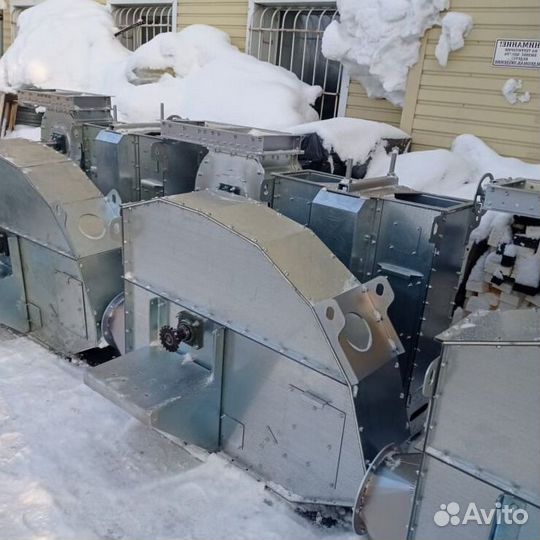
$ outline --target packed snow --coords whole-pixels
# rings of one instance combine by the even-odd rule
[[[317,133],[322,140],[324,146],[328,152],[336,152],[342,161],[350,159],[356,163],[363,163],[380,147],[382,140],[387,138],[398,139],[409,138],[409,135],[400,129],[384,123],[352,118],[340,117],[287,127],[286,131],[294,134],[301,135],[312,133]]]
[[[22,138],[35,141],[41,141],[41,127],[33,127],[21,124],[17,124],[12,131],[7,131],[4,137],[8,139],[13,138]]]
[[[496,309],[500,310],[519,309],[526,309],[540,306],[540,253],[538,247],[538,237],[540,226],[529,219],[524,220],[511,214],[489,211],[483,215],[479,225],[470,235],[471,246],[482,242],[481,248],[486,250],[476,261],[465,284],[465,300],[463,308],[454,319],[479,310]],[[471,255],[476,252],[471,250]]]
[[[465,39],[470,33],[473,27],[473,20],[471,16],[467,14],[458,12],[452,12],[446,14],[443,18],[441,24],[442,28],[440,37],[435,50],[435,55],[439,64],[444,67],[447,65],[448,59],[450,52],[458,50],[464,47]]]
[[[18,33],[15,41],[0,60],[0,89],[13,91],[28,85],[110,94],[118,108],[119,120],[136,122],[153,121],[159,119],[160,103],[164,103],[166,115],[175,114],[195,120],[212,120],[273,129],[316,120],[318,115],[311,106],[323,90],[319,87],[305,84],[289,71],[244,54],[231,44],[229,36],[218,29],[202,25],[195,25],[177,33],[161,34],[132,54],[114,36],[115,28],[113,20],[107,9],[92,0],[48,0],[22,12],[18,22]]]
[[[331,23],[325,31],[322,44],[322,52],[329,59],[340,61],[349,69],[351,76],[362,84],[369,97],[385,98],[397,106],[403,106],[408,72],[418,60],[421,38],[428,29],[440,23],[440,13],[449,8],[449,0],[336,0],[340,19]]]
[[[519,102],[522,103],[526,103],[530,101],[530,92],[522,90],[523,82],[521,79],[516,79],[513,78],[506,80],[502,88],[502,93],[505,98],[508,102],[513,105]]]
[[[540,282],[540,254],[538,253],[531,254],[527,256],[517,256],[513,272],[513,277],[516,283],[530,287],[537,288]]]
[[[287,538],[310,539],[353,539],[353,534],[343,529],[319,527],[294,512],[292,508],[250,476],[218,455],[205,456],[202,462],[184,449],[139,423],[84,385],[82,379],[85,367],[70,364],[27,338],[16,337],[0,327],[0,493],[0,538],[7,540],[35,538],[136,539],[272,539]]]
[[[417,190],[469,199],[474,197],[479,182],[484,173],[491,172],[496,178],[511,177],[522,177],[540,180],[540,164],[529,164],[518,159],[501,156],[476,136],[466,134],[458,136],[454,141],[451,150],[440,149],[425,151],[417,151],[398,156],[395,171],[399,178],[399,182]],[[387,173],[390,163],[390,157],[380,148],[375,154],[368,168],[368,177],[380,176]]]
[[[492,211],[488,211],[483,216],[477,228],[471,233],[470,238],[474,243],[478,243],[489,238],[492,235],[497,236],[493,243],[496,244],[509,243],[512,237],[511,228],[512,218],[511,214]]]

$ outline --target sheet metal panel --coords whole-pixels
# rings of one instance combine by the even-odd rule
[[[221,207],[219,195],[203,192],[153,202],[146,205],[128,207],[124,214],[126,278],[134,283],[151,288],[195,311],[248,334],[279,349],[285,349],[297,358],[312,362],[335,377],[342,378],[327,342],[319,330],[317,320],[306,298],[320,299],[330,290],[341,292],[349,287],[350,276],[344,267],[339,266],[333,271],[335,260],[327,253],[309,253],[309,245],[313,242],[306,231],[291,228],[274,213],[264,220],[265,208],[245,199],[242,206],[226,198]],[[182,240],[178,248],[171,248],[167,242],[157,242],[156,238],[173,237],[177,234],[176,227],[180,227]],[[281,270],[277,273],[271,259],[275,256],[283,258]],[[296,294],[291,283],[296,279],[299,290],[304,282],[311,288]],[[281,251],[269,259],[263,249]],[[225,225],[215,226],[208,213]],[[292,261],[307,260],[308,264],[294,265]],[[242,237],[242,232],[249,232],[250,238]],[[155,261],[168,261],[156,267]],[[191,206],[183,211],[182,202]],[[258,227],[246,228],[251,223],[256,223]],[[260,210],[255,215],[250,207]],[[301,275],[303,268],[308,276]],[[286,278],[284,272],[293,274]]]
[[[198,192],[154,201],[145,205],[130,206],[124,213],[126,279],[134,283],[161,291],[165,288],[166,296],[202,314],[272,347],[302,362],[306,362],[341,380],[345,374],[353,384],[399,352],[399,341],[384,314],[392,298],[391,291],[380,296],[367,287],[362,288],[348,271],[312,232],[277,214],[263,205],[240,197],[224,196],[214,192]],[[372,344],[362,350],[351,347],[339,337],[343,331],[348,339],[354,339],[356,330],[344,326],[348,312],[359,314],[370,328]],[[170,249],[166,243],[155,241],[161,235],[174,236],[177,232],[169,229],[172,222],[182,231],[181,249]],[[155,260],[170,261],[156,270]],[[342,356],[337,364],[334,349]],[[324,316],[331,310],[337,317]],[[327,333],[321,333],[321,323]]]
[[[89,255],[117,247],[120,239],[115,238],[110,226],[118,216],[117,210],[109,206],[95,186],[76,165],[53,150],[37,143],[21,139],[0,140],[0,170],[3,180],[0,186],[0,226],[6,230],[64,254],[73,257]]]
[[[222,412],[227,418],[222,436],[222,446],[227,453],[260,476],[269,479],[291,493],[287,496],[304,501],[325,502],[332,504],[351,504],[363,473],[364,465],[352,399],[347,387],[248,339],[235,333],[228,333],[225,348]]]
[[[450,466],[432,457],[426,456],[422,466],[422,474],[416,495],[419,505],[414,513],[409,533],[409,538],[417,540],[454,540],[458,538],[462,540],[491,540],[491,525],[487,524],[468,523],[464,525],[455,525],[438,526],[435,522],[434,517],[437,512],[441,510],[441,506],[454,502],[458,504],[462,517],[469,504],[474,503],[480,508],[488,510],[494,508],[498,498],[502,494],[500,490],[480,480]]]
[[[11,273],[4,275],[0,274],[0,323],[23,333],[29,331],[29,325],[26,296],[21,264],[19,245],[19,239],[15,236],[8,235],[7,239],[9,248],[9,263],[11,267]]]
[[[426,451],[470,473],[516,493],[523,498],[540,505],[540,464],[537,459],[540,454],[540,425],[538,418],[540,411],[540,343],[536,345],[470,345],[464,344],[446,345],[444,349],[433,407],[430,417]]]

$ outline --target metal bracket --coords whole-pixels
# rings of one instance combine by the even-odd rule
[[[199,349],[203,347],[204,343],[203,341],[204,331],[204,319],[193,314],[187,311],[182,311],[177,314],[178,323],[181,324],[183,323],[189,326],[192,332],[191,339],[184,341],[185,344],[195,349]]]

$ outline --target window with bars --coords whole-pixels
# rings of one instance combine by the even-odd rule
[[[275,5],[269,6],[256,4],[249,30],[249,52],[257,58],[285,68],[293,72],[303,81],[312,85],[320,85],[324,92],[314,105],[321,119],[331,118],[338,115],[341,83],[343,75],[343,67],[341,63],[324,58],[321,50],[323,33],[326,28],[337,16],[336,7]]]
[[[126,31],[120,34],[119,38],[125,47],[131,50],[134,50],[143,44],[148,42],[160,33],[169,32],[173,31],[173,7],[171,3],[161,4],[152,3],[152,4],[112,5],[112,14],[119,31],[127,27]]]

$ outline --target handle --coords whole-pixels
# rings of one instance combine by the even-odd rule
[[[386,274],[402,278],[404,277],[409,279],[409,280],[414,278],[419,279],[423,279],[425,275],[420,272],[405,267],[394,265],[389,263],[377,262],[378,272],[383,272]]]
[[[440,361],[440,357],[436,357],[429,365],[425,373],[424,378],[422,389],[422,393],[425,398],[431,399],[434,395],[436,384],[436,374],[438,365]]]
[[[484,180],[489,179],[492,183],[494,180],[494,176],[490,173],[485,173],[481,178],[477,186],[477,189],[473,200],[475,213],[478,217],[482,213],[485,197],[485,190],[483,186]]]

